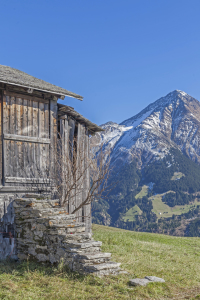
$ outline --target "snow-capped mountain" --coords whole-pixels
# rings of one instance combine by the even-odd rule
[[[200,102],[184,92],[182,91],[176,90],[150,104],[138,114],[126,120],[119,124],[111,122],[106,123],[101,126],[104,130],[104,132],[102,132],[93,137],[91,143],[98,145],[103,143],[106,148],[108,147],[112,150],[111,155],[113,163],[117,160],[132,160],[133,158],[137,158],[138,166],[142,167],[150,162],[163,157],[169,153],[169,149],[173,147],[179,149],[192,160],[200,163]]]

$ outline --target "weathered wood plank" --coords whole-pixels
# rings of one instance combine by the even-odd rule
[[[8,109],[8,105],[9,97],[4,95],[3,98],[3,129],[4,133],[9,133],[9,120]]]
[[[6,94],[11,97],[18,97],[24,99],[33,101],[38,102],[48,103],[49,101],[48,99],[38,98],[37,97],[24,94],[22,94],[14,92],[6,91]]]
[[[16,121],[15,106],[16,106],[15,103],[15,97],[11,97],[10,100],[10,134],[16,134]]]
[[[49,138],[49,103],[45,103],[44,106],[44,131],[45,135],[44,138]]]
[[[44,106],[44,138],[45,138],[49,139],[50,135],[49,118],[49,103],[45,103]],[[49,163],[50,165],[49,158],[49,151],[50,145],[48,144],[43,144],[43,149],[45,164],[44,171],[46,175],[46,177],[49,177]]]
[[[50,147],[50,160],[49,158],[50,164],[50,178],[54,179],[54,183],[56,180],[56,176],[57,172],[56,165],[56,161],[57,143],[57,101],[53,100],[50,100],[50,138],[51,142]]]
[[[24,176],[23,165],[22,145],[23,144],[19,141],[16,141],[15,144],[15,156],[16,168],[16,172],[15,176],[23,177]],[[20,135],[22,134],[23,118],[23,116],[21,120],[21,110],[23,102],[23,101],[21,98],[17,97],[16,100],[16,135]],[[23,112],[22,113],[23,115]]]
[[[27,138],[28,134],[28,101],[27,99],[23,99],[23,105],[21,110],[22,126],[22,135],[26,136]],[[28,157],[27,148],[28,144],[25,142],[22,143],[23,161],[24,177],[27,177],[28,163]]]
[[[27,142],[27,154],[28,158],[27,165],[26,176],[29,177],[34,177],[33,170],[33,154],[34,156],[33,149],[33,144],[31,143],[30,142],[32,142],[31,140],[28,144]],[[33,104],[32,100],[28,100],[28,135],[29,137],[33,137]]]
[[[33,136],[33,103],[30,99],[28,102],[28,108],[27,106],[28,110],[28,136]]]
[[[33,101],[33,135],[34,137],[38,137],[39,135],[39,113],[38,106],[38,102]]]
[[[75,124],[76,124],[75,120],[71,119],[73,118],[68,118],[69,134],[69,153],[71,160],[73,157],[73,146],[74,140]]]
[[[2,154],[2,149],[3,151],[2,142],[2,133],[3,135],[2,128],[3,130],[2,125],[3,121],[2,118],[2,114],[3,108],[2,110],[3,100],[3,91],[0,91],[0,177],[1,185],[3,185],[3,170],[2,165],[3,167]]]
[[[50,179],[40,178],[30,178],[24,177],[26,178],[18,177],[5,177],[5,182],[8,183],[34,183],[43,184],[50,183]]]
[[[42,144],[39,144],[38,146],[37,144],[39,156],[38,159],[38,167],[39,177],[45,177],[45,161],[46,163],[45,154],[45,150]],[[39,137],[45,138],[45,134],[44,130],[45,128],[44,119],[44,103],[39,102],[38,105],[38,123]]]
[[[45,138],[46,137],[45,134],[45,116],[44,107],[44,103],[39,103],[39,137]]]
[[[82,201],[82,182],[83,178],[81,176],[82,170],[83,172],[82,159],[82,137],[82,126],[79,122],[78,124],[77,141],[76,143],[78,148],[73,150],[76,151],[76,154],[75,153],[73,154],[77,156],[76,157],[76,202],[75,207],[77,208],[81,205]],[[82,208],[76,212],[77,219],[80,223],[82,220]]]
[[[3,143],[3,150],[2,148],[3,154],[3,170],[4,176],[9,175],[9,171],[10,157],[10,150],[9,143],[6,143],[4,140]],[[4,95],[3,96],[3,131],[7,133],[8,133],[9,129],[9,122],[8,107],[9,97]]]
[[[65,120],[63,119],[64,120],[60,120],[60,136],[58,142],[58,149],[59,161],[58,163],[59,165],[57,169],[58,171],[58,180],[57,178],[59,185],[59,191],[61,203],[63,203],[65,198],[65,183],[66,185],[65,178],[65,167],[66,167],[64,163],[65,158],[64,147],[64,141],[65,143],[64,136],[64,124]]]
[[[10,176],[16,176],[16,166],[14,160],[15,162],[15,151],[14,153],[15,146],[15,142],[11,140],[10,143],[10,167],[11,173],[10,171]]]
[[[76,123],[74,119],[68,117],[68,140],[67,145],[69,153],[69,159],[71,160],[71,164],[69,161],[69,174],[68,174],[71,186],[73,186],[73,180],[74,182],[73,173],[73,169],[72,171],[70,167],[73,167],[73,157],[74,139],[75,129]],[[69,213],[73,212],[75,208],[76,201],[76,197],[75,190],[76,189],[73,189],[70,194],[69,205]],[[75,186],[73,187],[75,188]]]
[[[19,135],[11,134],[4,134],[4,139],[9,140],[21,141],[28,142],[37,143],[46,144],[50,144],[50,139],[44,138],[35,137]]]
[[[87,197],[88,191],[89,193],[90,183],[90,177],[89,162],[89,157],[90,153],[89,152],[89,135],[88,130],[86,127],[85,136],[85,164],[86,174],[85,179],[84,194],[84,198]],[[84,219],[86,230],[86,232],[91,232],[91,204],[87,204],[89,205],[84,205]]]
[[[68,121],[67,117],[66,115],[64,122],[64,167],[65,165],[64,174],[64,181],[66,185],[66,188],[68,191],[69,187],[68,183],[69,181],[69,177],[73,175],[69,174],[69,159],[68,161],[69,155],[69,138]],[[70,206],[69,202],[68,201],[66,205],[66,207],[69,214]],[[69,201],[69,196],[68,199],[65,199]]]
[[[0,187],[0,192],[8,193],[15,192],[13,193],[22,192],[20,193],[25,192],[31,192],[35,191],[36,192],[40,192],[44,191],[47,192],[51,192],[51,188],[50,187],[46,187],[45,185],[41,187],[37,186],[18,186],[12,185],[14,186],[4,186]]]

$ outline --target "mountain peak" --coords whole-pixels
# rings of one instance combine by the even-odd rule
[[[178,95],[186,96],[190,96],[188,94],[181,90],[175,90],[171,92],[170,93],[163,97],[161,98],[164,98],[168,96],[168,95],[172,95],[177,94],[175,95],[179,94]]]
[[[200,163],[200,154],[199,150],[200,146],[200,102],[183,91],[179,90],[175,90],[164,96],[150,104],[137,114],[119,124],[112,122],[108,122],[102,126],[105,130],[100,134],[102,142],[112,149],[112,153],[111,155],[114,160],[120,158],[124,160],[134,157],[136,157],[141,167],[146,164],[151,160],[159,159],[165,157],[171,148],[176,148],[180,150],[191,159]]]

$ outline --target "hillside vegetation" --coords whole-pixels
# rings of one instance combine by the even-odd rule
[[[111,182],[116,184],[115,188],[111,191],[107,200],[101,201],[93,205],[93,222],[97,224],[109,225],[131,230],[163,233],[173,235],[180,234],[184,236],[200,236],[200,209],[199,193],[200,189],[200,167],[176,149],[171,149],[168,155],[162,159],[152,162],[141,170],[138,169],[136,160],[131,163],[116,167],[110,179]],[[181,226],[183,222],[187,222],[187,226]],[[182,227],[182,230],[175,230]]]
[[[22,264],[5,262],[0,264],[0,299],[11,300],[48,300],[70,299],[75,300],[79,299],[92,300],[103,299],[107,300],[126,299],[136,300],[155,299],[200,299],[200,240],[197,238],[180,238],[156,234],[135,232],[127,231],[115,228],[93,225],[94,239],[103,241],[103,250],[106,252],[112,252],[113,261],[121,262],[123,269],[129,272],[129,274],[116,277],[111,276],[103,278],[95,278],[91,276],[86,277],[73,273],[68,270],[61,264],[57,267],[48,266],[40,264],[35,264],[28,261]],[[129,279],[136,278],[142,278],[148,275],[152,275],[164,278],[167,283],[152,283],[145,287],[132,287],[128,285]]]

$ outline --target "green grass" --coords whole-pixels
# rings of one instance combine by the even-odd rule
[[[157,194],[148,198],[152,200],[153,207],[152,211],[156,214],[158,218],[165,218],[172,217],[173,214],[178,215],[185,213],[187,213],[191,208],[200,204],[196,199],[193,203],[192,203],[188,205],[179,205],[172,207],[170,207],[162,201],[162,198],[165,193],[161,194]],[[135,221],[135,216],[139,214],[141,214],[141,212],[140,208],[136,205],[135,206],[128,210],[124,216],[123,215],[123,219],[125,222],[129,220],[130,221]],[[148,193],[148,187],[147,185],[143,185],[141,190],[135,197],[136,199],[141,198],[147,195]],[[174,175],[171,180],[176,180],[176,178],[180,178],[186,175],[180,172],[175,172]],[[166,193],[172,192],[174,191],[169,191]]]
[[[191,208],[200,204],[200,201],[199,203],[196,199],[192,204],[184,205],[177,205],[173,207],[169,207],[168,205],[161,201],[164,194],[158,194],[153,196],[152,196],[148,199],[152,199],[153,209],[152,211],[156,214],[158,218],[165,218],[172,217],[173,214],[178,215],[185,213],[187,213]],[[169,192],[171,192],[170,190]]]
[[[129,275],[112,276],[101,278],[95,278],[91,276],[82,276],[72,273],[61,266],[57,267],[48,266],[26,262],[22,264],[16,263],[0,263],[0,299],[28,300],[47,299],[49,300],[70,299],[74,300],[79,299],[91,300],[102,299],[108,300],[125,299],[160,299],[200,299],[200,238],[191,238],[175,237],[164,235],[128,231],[115,228],[93,225],[94,238],[103,242],[103,251],[112,252],[112,257],[113,261],[121,262],[123,269],[128,271]],[[167,283],[152,283],[145,287],[132,287],[128,285],[129,279],[138,277],[141,278],[148,275],[154,275],[165,279]]]
[[[174,174],[171,179],[172,180],[177,180],[184,176],[186,176],[181,172],[174,172]]]
[[[135,206],[128,210],[124,216],[123,219],[125,222],[129,220],[130,221],[135,221],[135,215],[140,215],[142,212],[140,208],[136,205]]]
[[[143,184],[142,189],[135,197],[136,199],[141,198],[145,196],[147,196],[149,187],[146,185],[144,185]]]

